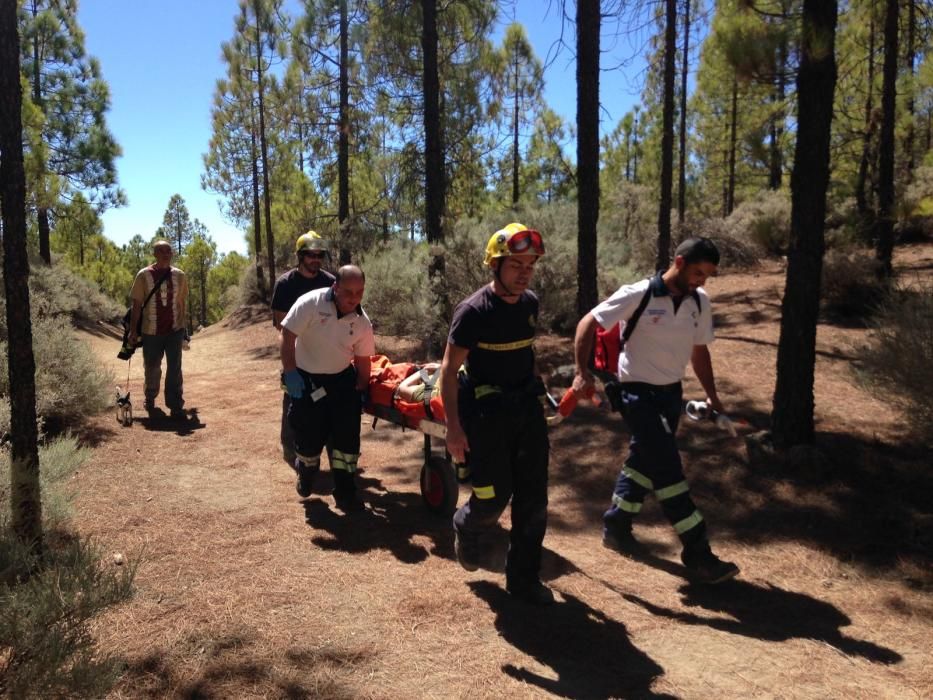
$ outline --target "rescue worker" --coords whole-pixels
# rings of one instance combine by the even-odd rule
[[[362,509],[362,504],[357,500],[355,477],[360,448],[361,395],[367,390],[370,376],[370,356],[375,352],[372,324],[360,305],[365,285],[365,275],[358,266],[347,265],[338,269],[333,287],[313,290],[297,300],[282,321],[280,348],[284,383],[291,399],[289,418],[295,437],[297,492],[303,498],[310,496],[315,475],[319,472],[321,452],[327,445],[334,484],[333,493],[337,507],[346,512]]]
[[[459,303],[453,316],[441,369],[441,393],[447,416],[446,447],[456,462],[463,463],[468,452],[472,476],[472,493],[467,503],[456,512],[453,519],[456,557],[465,570],[476,571],[482,554],[481,535],[494,526],[511,499],[511,533],[506,568],[506,588],[514,597],[540,606],[554,601],[553,592],[541,582],[539,576],[543,539],[546,531],[549,442],[540,397],[544,395],[544,386],[535,373],[534,339],[539,309],[538,297],[528,289],[536,264],[545,251],[540,233],[514,222],[493,234],[486,247],[484,264],[492,270],[493,280]]]
[[[702,286],[716,272],[720,253],[709,238],[689,238],[676,248],[674,260],[669,269],[641,282],[622,287],[583,317],[576,328],[575,345],[576,374],[572,388],[580,395],[587,395],[594,385],[588,365],[597,324],[606,330],[631,318],[643,300],[642,313],[619,355],[620,409],[631,434],[629,454],[616,483],[610,507],[604,514],[603,545],[626,555],[637,556],[643,551],[632,533],[632,523],[649,491],[654,493],[683,546],[681,558],[689,577],[696,582],[717,583],[734,577],[740,571],[735,564],[721,560],[711,551],[704,519],[692,501],[677,446],[676,433],[682,406],[682,379],[689,359],[713,411],[724,412],[716,387],[708,345],[714,338],[710,300]]]
[[[297,239],[295,247],[297,266],[279,277],[275,283],[271,304],[274,328],[280,332],[282,321],[297,299],[304,294],[319,288],[331,287],[335,280],[334,276],[322,268],[323,261],[328,255],[327,242],[313,230],[309,230]],[[294,435],[288,420],[288,412],[290,404],[290,395],[286,390],[283,394],[280,439],[285,461],[295,468]]]

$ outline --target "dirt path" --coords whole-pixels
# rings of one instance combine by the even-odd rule
[[[515,605],[505,595],[498,572],[465,573],[454,561],[449,523],[424,511],[418,489],[420,436],[381,424],[376,431],[363,427],[362,481],[368,511],[348,517],[333,509],[326,483],[303,505],[278,450],[279,391],[273,331],[265,315],[244,313],[197,336],[184,358],[186,403],[198,412],[200,426],[180,432],[163,421],[120,428],[110,413],[95,420],[89,432],[97,451],[77,477],[77,525],[109,551],[141,559],[135,599],[101,620],[96,630],[104,649],[126,658],[128,667],[114,697],[534,697],[865,697],[916,698],[933,696],[933,608],[927,559],[918,549],[909,525],[929,512],[929,480],[910,483],[910,498],[874,491],[883,476],[903,480],[924,458],[926,448],[904,446],[895,414],[853,385],[849,364],[865,330],[820,327],[817,395],[820,426],[841,470],[827,485],[757,473],[747,466],[744,447],[707,425],[681,427],[688,473],[721,555],[739,563],[743,573],[735,583],[709,590],[687,587],[677,564],[677,543],[652,502],[636,530],[657,558],[636,564],[600,547],[598,523],[625,448],[616,420],[587,407],[552,432],[551,507],[544,575],[559,594],[560,603],[546,612]],[[719,340],[713,347],[722,392],[742,416],[763,423],[770,406],[782,272],[768,267],[757,273],[724,275],[709,286],[716,305]],[[127,367],[112,357],[119,342],[105,335],[87,337],[122,383]],[[568,361],[570,341],[544,338],[538,349],[551,365]],[[141,357],[134,360],[131,383],[135,406],[142,406]],[[930,247],[915,250],[921,264],[933,261]],[[412,351],[385,339],[390,355]],[[700,396],[694,380],[686,393]]]

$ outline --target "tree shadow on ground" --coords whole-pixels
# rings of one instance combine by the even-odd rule
[[[357,696],[356,692],[339,682],[335,669],[344,669],[368,659],[371,654],[350,649],[286,650],[283,659],[270,659],[259,654],[252,654],[249,648],[255,641],[252,636],[224,635],[214,638],[208,634],[182,641],[181,649],[159,650],[126,664],[120,683],[135,697],[173,697],[194,700],[221,697],[270,696],[288,698],[326,697],[350,699]],[[193,676],[189,671],[192,665],[198,670]]]
[[[690,457],[692,486],[702,501],[701,506],[716,530],[728,530],[732,538],[749,543],[786,540],[811,543],[828,549],[842,561],[854,561],[870,566],[891,567],[911,558],[928,571],[931,556],[930,505],[933,501],[933,475],[927,467],[928,449],[920,445],[880,445],[846,433],[817,433],[818,459],[798,465],[749,464],[745,451],[721,452],[708,442],[721,439],[707,428],[696,432],[683,443],[684,453]]]
[[[76,329],[82,330],[92,335],[102,338],[109,338],[114,339],[118,343],[122,342],[123,334],[119,322],[113,323],[109,323],[106,321],[90,321],[83,319],[77,319],[72,322]],[[117,352],[120,348],[117,344],[114,348],[114,357],[116,357]]]
[[[933,576],[924,576],[933,555],[933,533],[930,506],[933,501],[933,474],[928,467],[928,446],[908,443],[888,444],[842,432],[817,432],[816,443],[822,457],[820,464],[791,466],[751,464],[741,436],[769,424],[770,417],[756,409],[739,387],[728,387],[730,410],[748,421],[736,440],[710,422],[681,421],[678,440],[693,498],[709,523],[714,540],[726,538],[745,543],[792,541],[827,549],[841,561],[876,567],[896,567],[907,562],[908,583],[922,587],[933,585]],[[584,406],[551,432],[551,483],[570,493],[561,497],[577,511],[551,517],[549,528],[574,532],[588,527],[598,533],[617,475],[627,454],[628,433],[620,416]],[[666,522],[650,496],[637,523],[650,524]]]
[[[280,355],[280,350],[276,344],[269,344],[271,345],[262,346],[253,348],[247,351],[249,357],[254,360],[258,360],[279,359]]]
[[[503,639],[520,651],[553,670],[556,679],[544,676],[528,668],[507,664],[502,667],[503,672],[517,680],[558,696],[572,698],[623,697],[668,698],[673,696],[652,693],[651,686],[664,672],[662,667],[632,644],[624,624],[610,618],[569,593],[561,593],[562,599],[542,614],[540,609],[515,600],[505,590],[489,581],[473,581],[468,584],[476,596],[487,603],[496,616],[495,627]]]
[[[840,628],[851,624],[851,620],[833,605],[800,593],[785,590],[770,584],[765,587],[739,580],[734,580],[714,586],[687,585],[680,588],[683,605],[689,608],[700,608],[715,613],[725,614],[730,617],[709,616],[662,607],[633,594],[623,593],[625,599],[642,607],[652,614],[687,624],[702,625],[725,632],[773,642],[780,642],[792,639],[810,639],[825,643],[848,656],[860,656],[870,661],[885,664],[893,664],[902,661],[903,657],[895,651],[868,641],[855,639],[842,633]]]

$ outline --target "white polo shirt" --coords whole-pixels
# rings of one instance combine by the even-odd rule
[[[313,290],[299,297],[284,318],[282,325],[297,336],[296,347],[296,364],[300,369],[313,374],[336,374],[346,369],[355,356],[371,356],[375,351],[373,330],[370,320],[361,307],[348,314],[339,314],[334,301],[334,291],[331,287]]]
[[[671,384],[682,380],[694,345],[706,345],[714,341],[711,305],[705,290],[698,288],[701,305],[699,309],[692,294],[684,296],[676,313],[671,296],[659,273],[650,279],[622,287],[592,310],[592,314],[605,330],[620,322],[620,334],[624,329],[625,321],[630,318],[650,287],[651,297],[619,357],[618,376],[622,382],[642,382],[657,385]]]

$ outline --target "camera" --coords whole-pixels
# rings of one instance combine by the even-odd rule
[[[138,347],[129,344],[128,342],[124,342],[117,355],[118,359],[125,360],[129,360],[133,355]]]

